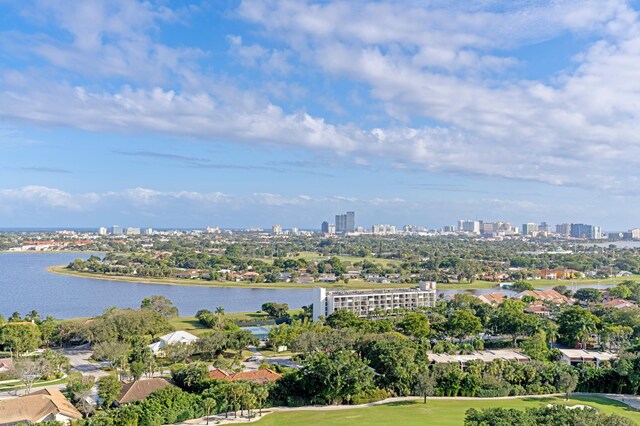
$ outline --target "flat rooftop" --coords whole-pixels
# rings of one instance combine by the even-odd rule
[[[490,350],[475,352],[470,354],[460,355],[436,354],[428,353],[428,358],[431,362],[442,363],[456,362],[461,363],[465,363],[474,360],[481,360],[487,362],[499,359],[506,360],[515,360],[521,362],[529,362],[530,360],[526,355],[509,349],[499,349],[495,350]]]
[[[351,295],[374,294],[388,294],[403,293],[426,292],[431,292],[435,293],[437,291],[434,289],[428,289],[424,290],[417,287],[412,288],[399,288],[377,289],[346,290],[331,290],[327,289],[326,292],[327,295]]]
[[[594,351],[590,351],[579,349],[559,349],[560,352],[566,357],[572,360],[579,361],[608,361],[612,359],[617,358],[617,354],[609,352]]]

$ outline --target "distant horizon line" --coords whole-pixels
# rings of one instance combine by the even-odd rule
[[[45,232],[58,231],[91,232],[96,232],[101,228],[106,228],[109,230],[111,226],[82,226],[74,227],[52,226],[16,227],[0,227],[0,232],[36,232],[41,231]],[[136,228],[145,229],[150,228],[156,231],[205,231],[210,228],[214,229],[218,229],[222,231],[247,231],[253,229],[259,229],[270,232],[272,225],[266,227],[260,226],[230,227],[209,226],[205,227],[163,227],[143,226],[120,226],[124,229],[131,228]],[[282,231],[294,229],[301,231],[321,231],[321,228],[305,228],[293,226],[294,227],[282,227]],[[438,228],[431,228],[426,226],[414,225],[409,225],[438,231],[441,230],[446,226],[452,225],[444,225]],[[617,230],[609,231],[603,229],[602,233],[623,233],[629,231],[621,230]],[[402,227],[397,227],[398,232],[403,232]],[[365,230],[370,228],[363,227]]]

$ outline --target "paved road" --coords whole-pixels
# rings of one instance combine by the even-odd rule
[[[73,372],[79,372],[83,375],[92,375],[97,378],[108,375],[108,373],[100,369],[101,365],[100,363],[91,363],[89,360],[93,352],[88,344],[79,346],[64,348],[63,351],[64,355],[68,357],[70,362],[71,368]]]

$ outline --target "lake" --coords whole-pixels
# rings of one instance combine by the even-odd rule
[[[312,303],[312,290],[230,288],[131,283],[124,281],[110,281],[54,274],[47,272],[47,267],[66,264],[77,258],[87,259],[90,255],[85,253],[0,253],[0,313],[6,317],[17,311],[24,314],[34,309],[44,316],[49,315],[59,318],[89,317],[101,314],[107,307],[135,308],[139,306],[142,299],[152,295],[162,295],[172,300],[183,316],[194,315],[200,309],[212,309],[221,305],[227,312],[258,311],[264,302],[288,303],[291,308],[296,309]],[[499,291],[509,294],[514,294],[506,290],[488,289],[468,290],[470,294],[480,294]],[[449,295],[464,292],[464,290],[438,290],[438,294]]]
[[[105,308],[112,306],[138,308],[143,298],[153,295],[162,295],[172,300],[179,310],[181,315],[194,315],[200,309],[206,308],[212,310],[218,306],[223,306],[227,312],[258,311],[264,302],[288,303],[291,308],[298,308],[311,302],[312,290],[280,290],[237,288],[224,288],[131,283],[123,281],[108,281],[54,274],[45,271],[49,266],[67,264],[77,258],[88,258],[90,254],[80,253],[0,253],[0,313],[6,317],[17,311],[24,314],[34,309],[44,316],[51,315],[57,318],[89,317],[101,314]]]

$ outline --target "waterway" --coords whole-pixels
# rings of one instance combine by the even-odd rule
[[[312,290],[231,288],[192,286],[178,286],[93,279],[49,273],[47,267],[66,264],[77,258],[87,259],[90,254],[82,253],[0,253],[0,313],[6,317],[17,311],[23,314],[35,310],[44,316],[49,315],[59,318],[89,317],[101,314],[107,307],[134,308],[139,307],[141,299],[153,295],[162,295],[172,300],[179,310],[181,315],[193,315],[200,309],[213,309],[220,305],[228,312],[258,311],[264,302],[288,303],[291,308],[296,309],[312,303]],[[468,290],[472,294],[480,294],[499,291],[495,289]],[[438,294],[449,295],[464,292],[463,290],[438,290]],[[514,294],[506,290],[499,290],[508,294]],[[569,287],[577,288],[568,283]]]
[[[194,315],[200,308],[212,309],[221,305],[227,312],[258,311],[264,302],[288,303],[291,308],[298,308],[311,302],[312,290],[282,290],[235,288],[224,288],[133,283],[124,281],[109,281],[47,273],[47,267],[66,264],[77,258],[88,258],[90,254],[76,253],[0,253],[0,313],[6,317],[16,311],[24,314],[34,309],[42,315],[51,315],[57,318],[87,317],[101,314],[109,306],[138,308],[143,298],[153,295],[162,295],[172,300],[179,310],[181,315]]]

